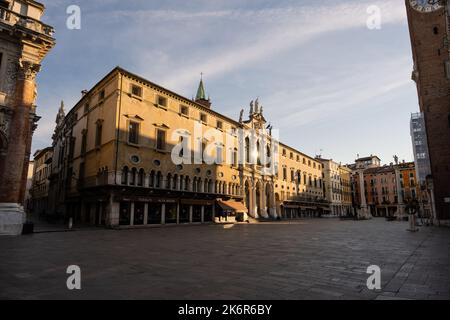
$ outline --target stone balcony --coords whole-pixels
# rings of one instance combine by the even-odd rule
[[[30,17],[24,16],[10,10],[4,8],[0,8],[0,31],[2,28],[1,22],[13,27],[19,27],[33,31],[37,33],[45,35],[49,37],[52,37],[54,33],[54,28],[39,21]]]

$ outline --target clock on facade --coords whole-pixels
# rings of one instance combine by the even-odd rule
[[[411,7],[420,12],[432,12],[437,10],[443,7],[442,2],[442,0],[410,0],[410,3]]]

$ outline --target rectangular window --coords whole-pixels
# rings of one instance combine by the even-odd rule
[[[89,111],[89,107],[90,109],[89,103],[86,103],[84,107],[84,113],[88,113]]]
[[[217,129],[222,130],[223,129],[223,125],[222,121],[217,121],[217,127],[216,125]]]
[[[202,113],[200,113],[200,121],[204,123],[208,122],[207,121],[207,117],[206,114]]]
[[[99,94],[99,101],[100,101],[104,100],[105,96],[105,91],[104,89],[100,91]]]
[[[76,139],[77,138],[73,137],[70,140],[69,150],[69,154],[68,156],[69,160],[73,160],[74,156],[75,145]]]
[[[85,175],[85,164],[83,161],[79,166],[79,172],[78,181],[79,187],[82,187],[84,183]]]
[[[189,108],[187,106],[181,105],[180,108],[180,114],[188,117],[189,115]]]
[[[283,168],[283,180],[287,180],[287,169],[285,168]]]
[[[158,106],[165,108],[167,108],[167,98],[161,96],[157,96],[157,102]]]
[[[142,87],[138,86],[133,84],[131,87],[131,91],[132,95],[139,97],[142,97]]]
[[[98,123],[96,127],[96,131],[95,146],[98,147],[101,145],[102,139],[102,124],[100,123]]]
[[[157,135],[156,148],[159,150],[165,150],[166,138],[166,132],[163,130],[157,129]]]
[[[134,144],[138,144],[139,142],[139,123],[130,121],[129,123],[128,134],[128,142]]]
[[[81,154],[82,156],[85,155],[86,151],[87,143],[87,136],[86,132],[83,132],[82,135],[81,150]]]
[[[223,162],[223,147],[221,146],[217,146],[216,151],[217,155],[216,153],[216,158],[217,164],[222,164]]]

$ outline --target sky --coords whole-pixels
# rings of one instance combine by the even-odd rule
[[[66,113],[80,99],[82,90],[90,88],[116,66],[120,66],[149,80],[189,98],[195,95],[201,72],[215,111],[237,120],[243,107],[247,116],[250,101],[258,98],[263,107],[266,120],[279,131],[281,141],[311,156],[319,155],[344,163],[352,163],[357,156],[379,155],[383,163],[392,163],[394,154],[407,161],[413,161],[409,124],[411,112],[418,112],[417,92],[411,74],[413,64],[404,1],[394,0],[175,0],[109,0],[93,1],[54,0],[44,1],[46,12],[43,21],[55,27],[56,46],[44,60],[38,78],[38,114],[42,117],[34,134],[33,152],[50,145],[56,116],[61,100],[65,103]],[[67,29],[67,7],[74,4],[81,8],[81,30]],[[367,21],[375,11],[366,11],[375,5],[380,11],[380,29],[368,29]]]

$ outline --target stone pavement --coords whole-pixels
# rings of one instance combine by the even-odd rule
[[[340,221],[336,219],[313,219],[254,224],[188,226],[125,230],[103,230],[37,234],[18,237],[0,237],[0,299],[176,299],[450,299],[450,228],[421,227],[418,233],[407,232],[407,222],[388,222],[383,219],[374,219],[367,221]],[[366,286],[368,265],[378,265],[381,269],[382,290],[369,291]],[[68,290],[66,286],[66,267],[77,264],[81,269],[81,290]]]

